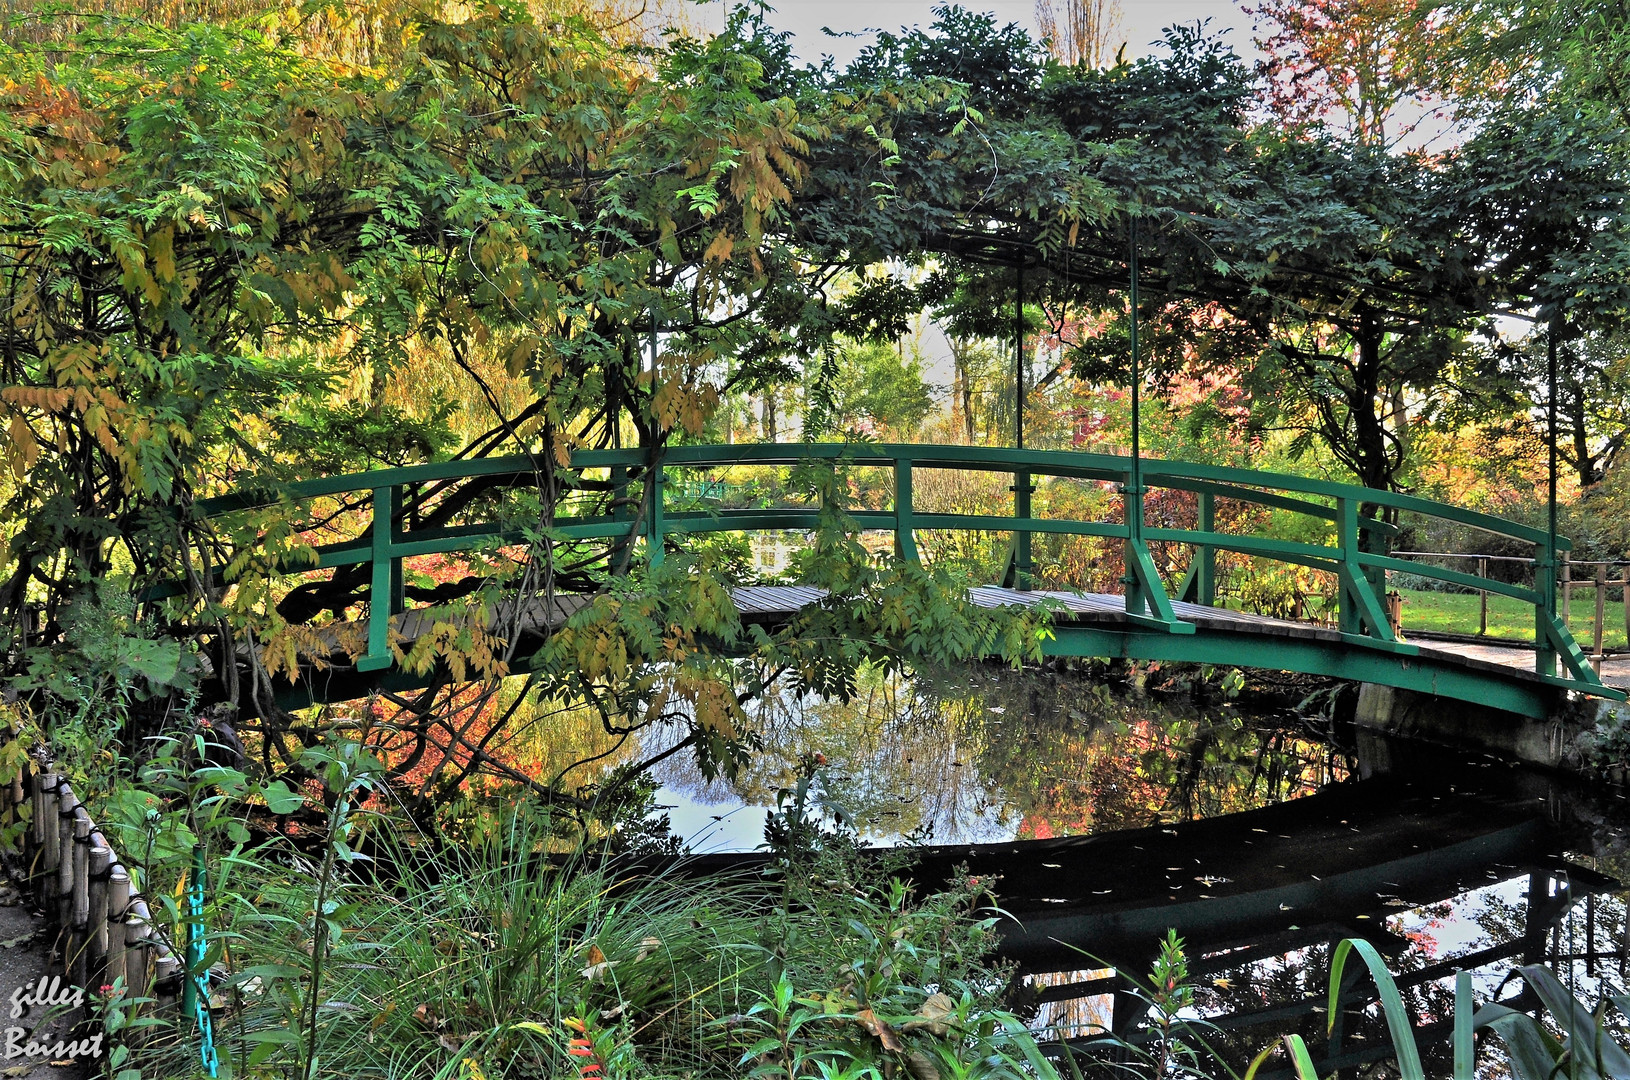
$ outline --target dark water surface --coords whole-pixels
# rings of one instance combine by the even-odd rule
[[[1505,975],[1519,964],[1547,962],[1588,1006],[1627,988],[1630,804],[1612,792],[1414,744],[1380,742],[1320,716],[1197,699],[1181,684],[1154,691],[1114,689],[1074,672],[1015,673],[987,668],[953,679],[876,680],[849,706],[783,698],[764,703],[757,718],[767,744],[735,784],[710,783],[678,763],[661,775],[674,827],[702,852],[756,848],[777,787],[791,786],[801,755],[824,754],[824,796],[870,844],[927,844],[917,871],[924,882],[962,869],[992,881],[1005,916],[1003,949],[1028,989],[1018,999],[1050,1037],[1090,1039],[1109,1029],[1133,1037],[1146,1008],[1130,990],[1170,926],[1184,936],[1198,990],[1193,1015],[1218,1025],[1212,1039],[1237,1072],[1275,1036],[1297,1030],[1342,1075],[1395,1076],[1384,1060],[1391,1048],[1368,982],[1355,982],[1333,1042],[1324,1039],[1329,950],[1343,937],[1364,937],[1385,954],[1421,1034],[1428,1076],[1449,1076],[1447,1030],[1455,969],[1474,971],[1479,1002],[1495,997],[1532,1007]],[[1480,1047],[1480,1077],[1507,1074],[1493,1043]]]

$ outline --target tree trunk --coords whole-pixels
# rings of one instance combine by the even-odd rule
[[[1396,457],[1400,466],[1410,457],[1411,430],[1403,381],[1399,379],[1393,383],[1389,391],[1390,413],[1393,430],[1397,446]]]
[[[1348,404],[1353,423],[1354,439],[1351,455],[1353,466],[1363,486],[1385,490],[1392,489],[1396,464],[1389,450],[1381,400],[1381,333],[1367,333],[1358,338],[1359,362],[1354,373],[1355,380],[1348,397]],[[1366,331],[1371,329],[1366,319]]]
[[[1573,445],[1572,463],[1577,474],[1581,491],[1590,488],[1600,480],[1597,470],[1597,458],[1590,450],[1588,433],[1582,400],[1576,398],[1570,411],[1569,421]]]

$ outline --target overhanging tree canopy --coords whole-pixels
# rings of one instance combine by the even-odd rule
[[[1610,151],[1618,129],[1516,111],[1448,156],[1411,157],[1252,124],[1254,86],[1232,53],[1198,31],[1172,31],[1163,56],[1098,71],[1049,63],[1017,29],[949,7],[930,30],[883,36],[848,67],[795,68],[785,39],[741,12],[721,36],[644,49],[617,42],[578,16],[546,22],[500,5],[460,23],[424,22],[377,72],[288,53],[240,26],[164,30],[112,19],[72,41],[6,51],[0,139],[0,268],[8,301],[1,323],[11,553],[1,599],[18,627],[30,602],[43,605],[43,643],[61,639],[66,608],[95,580],[127,572],[138,587],[184,578],[188,597],[165,608],[171,631],[214,640],[220,668],[236,671],[235,642],[294,650],[363,600],[363,581],[345,571],[291,590],[271,584],[305,557],[306,511],[251,518],[226,535],[189,518],[187,505],[220,489],[449,452],[451,434],[434,416],[393,411],[385,392],[429,351],[465,374],[491,404],[490,424],[455,453],[531,455],[526,510],[544,525],[565,504],[612,507],[623,491],[565,468],[573,446],[662,445],[697,433],[725,390],[791,378],[836,338],[898,333],[909,314],[959,297],[1009,298],[1021,267],[1027,296],[1114,309],[1126,281],[1129,221],[1138,219],[1146,314],[1158,324],[1156,364],[1242,363],[1271,399],[1312,410],[1311,426],[1370,485],[1394,484],[1401,450],[1385,419],[1389,394],[1453,377],[1458,342],[1500,312],[1571,301],[1609,315],[1623,308],[1623,188]],[[623,642],[644,674],[684,653],[693,705],[737,676],[689,637],[651,640],[666,605],[696,600],[671,581],[646,593],[651,623],[609,603],[595,632]],[[538,590],[598,591],[627,547],[552,543],[542,534],[520,577]],[[429,493],[405,510],[420,523],[454,523],[472,504],[515,496],[480,484]],[[839,278],[888,259],[934,266],[918,287],[877,276],[840,295]],[[1113,334],[1077,357],[1083,374],[1125,378]],[[840,691],[846,676],[810,667],[804,641],[765,656]],[[426,598],[476,595],[487,579],[477,573]],[[852,622],[869,641],[853,661],[899,646]]]

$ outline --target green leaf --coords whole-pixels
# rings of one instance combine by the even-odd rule
[[[122,659],[124,666],[135,674],[144,677],[159,687],[168,686],[174,682],[178,673],[181,659],[181,644],[174,641],[152,641],[134,638],[125,638],[122,643]]]
[[[1290,1033],[1283,1038],[1299,1080],[1320,1080],[1304,1041],[1300,1035]]]
[[[1575,1058],[1603,1075],[1630,1077],[1630,1056],[1602,1027],[1595,1015],[1562,986],[1550,969],[1542,965],[1526,965],[1519,969],[1522,976],[1537,993],[1557,1024],[1568,1036],[1567,1046]]]
[[[1356,951],[1364,961],[1377,987],[1403,1080],[1426,1080],[1416,1044],[1411,1023],[1396,985],[1382,958],[1372,945],[1362,939],[1348,938],[1339,943],[1332,958],[1327,1026],[1327,1030],[1333,1030],[1340,1006],[1341,980],[1342,972],[1349,953]]]
[[[304,804],[304,795],[293,790],[282,780],[275,780],[262,786],[262,794],[270,811],[274,814],[281,815],[291,814]]]
[[[1474,1029],[1489,1028],[1499,1036],[1507,1052],[1516,1080],[1556,1080],[1558,1065],[1564,1053],[1564,1047],[1533,1017],[1505,1006],[1491,1003],[1478,1011],[1474,1019]],[[1598,1075],[1591,1069],[1584,1078],[1570,1076],[1570,1080],[1594,1080]],[[1577,1067],[1584,1064],[1575,1060]]]
[[[1454,1026],[1453,1030],[1454,1080],[1473,1080],[1475,1061],[1472,984],[1470,972],[1460,971],[1456,973],[1456,982],[1454,994]]]

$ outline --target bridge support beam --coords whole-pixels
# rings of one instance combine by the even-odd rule
[[[1177,618],[1143,535],[1143,490],[1135,471],[1132,480],[1123,490],[1127,533],[1124,549],[1124,572],[1122,580],[1125,591],[1126,619],[1142,629],[1162,631],[1169,634],[1183,636],[1195,634],[1194,626]]]
[[[1551,718],[1562,698],[1559,688],[1519,677],[1503,677],[1496,672],[1471,668],[1424,653],[1409,657],[1387,649],[1354,647],[1348,640],[1246,634],[1202,627],[1188,636],[1141,629],[1128,632],[1109,627],[1059,625],[1043,650],[1048,656],[1185,662],[1292,671],[1390,686],[1440,698],[1484,705],[1494,710],[1535,719]]]

